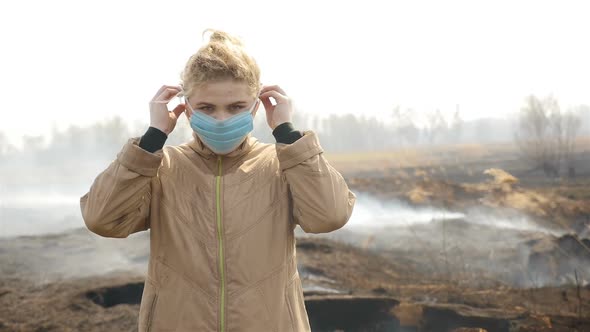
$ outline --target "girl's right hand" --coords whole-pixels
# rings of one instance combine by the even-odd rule
[[[182,91],[182,86],[177,86],[163,85],[158,91],[149,104],[150,108],[150,126],[154,127],[169,135],[174,129],[178,119],[185,110],[185,104],[181,103],[174,108],[171,112],[168,109],[167,105],[178,93]]]

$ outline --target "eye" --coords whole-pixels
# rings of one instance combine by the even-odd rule
[[[203,106],[198,109],[201,110],[205,112],[209,112],[213,110],[214,109],[210,106]]]
[[[241,105],[231,105],[230,108],[231,111],[239,111],[245,106]]]

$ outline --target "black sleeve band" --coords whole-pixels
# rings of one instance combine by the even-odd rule
[[[292,122],[286,122],[281,124],[274,129],[272,133],[278,143],[290,144],[296,141],[304,135],[299,131],[294,129]]]
[[[167,135],[159,129],[150,126],[147,130],[145,134],[141,138],[139,144],[140,147],[149,152],[152,153],[163,148],[165,142],[167,138]]]

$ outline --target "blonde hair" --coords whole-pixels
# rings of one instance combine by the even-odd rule
[[[190,95],[194,89],[207,82],[231,79],[247,83],[250,91],[254,96],[260,88],[260,70],[254,58],[247,53],[241,40],[238,38],[220,30],[206,29],[203,33],[203,38],[207,32],[211,32],[208,42],[189,58],[181,75],[181,84],[183,87],[185,97]]]

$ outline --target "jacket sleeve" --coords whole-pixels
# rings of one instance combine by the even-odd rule
[[[293,202],[293,215],[295,222],[299,224],[306,233],[327,233],[338,229],[344,226],[350,218],[356,199],[355,194],[350,191],[342,175],[330,165],[323,155],[323,150],[320,145],[316,133],[312,131],[305,131],[303,137],[291,144],[276,143],[276,149],[282,175],[288,183]]]
[[[153,180],[158,181],[157,172],[163,157],[163,151],[159,150],[151,153],[138,146],[140,137],[134,137],[129,139],[108,167],[97,176],[87,193],[80,198],[80,207],[85,224],[90,231],[104,237],[124,238],[135,232],[146,230],[150,227],[149,222],[150,204],[152,192]]]

